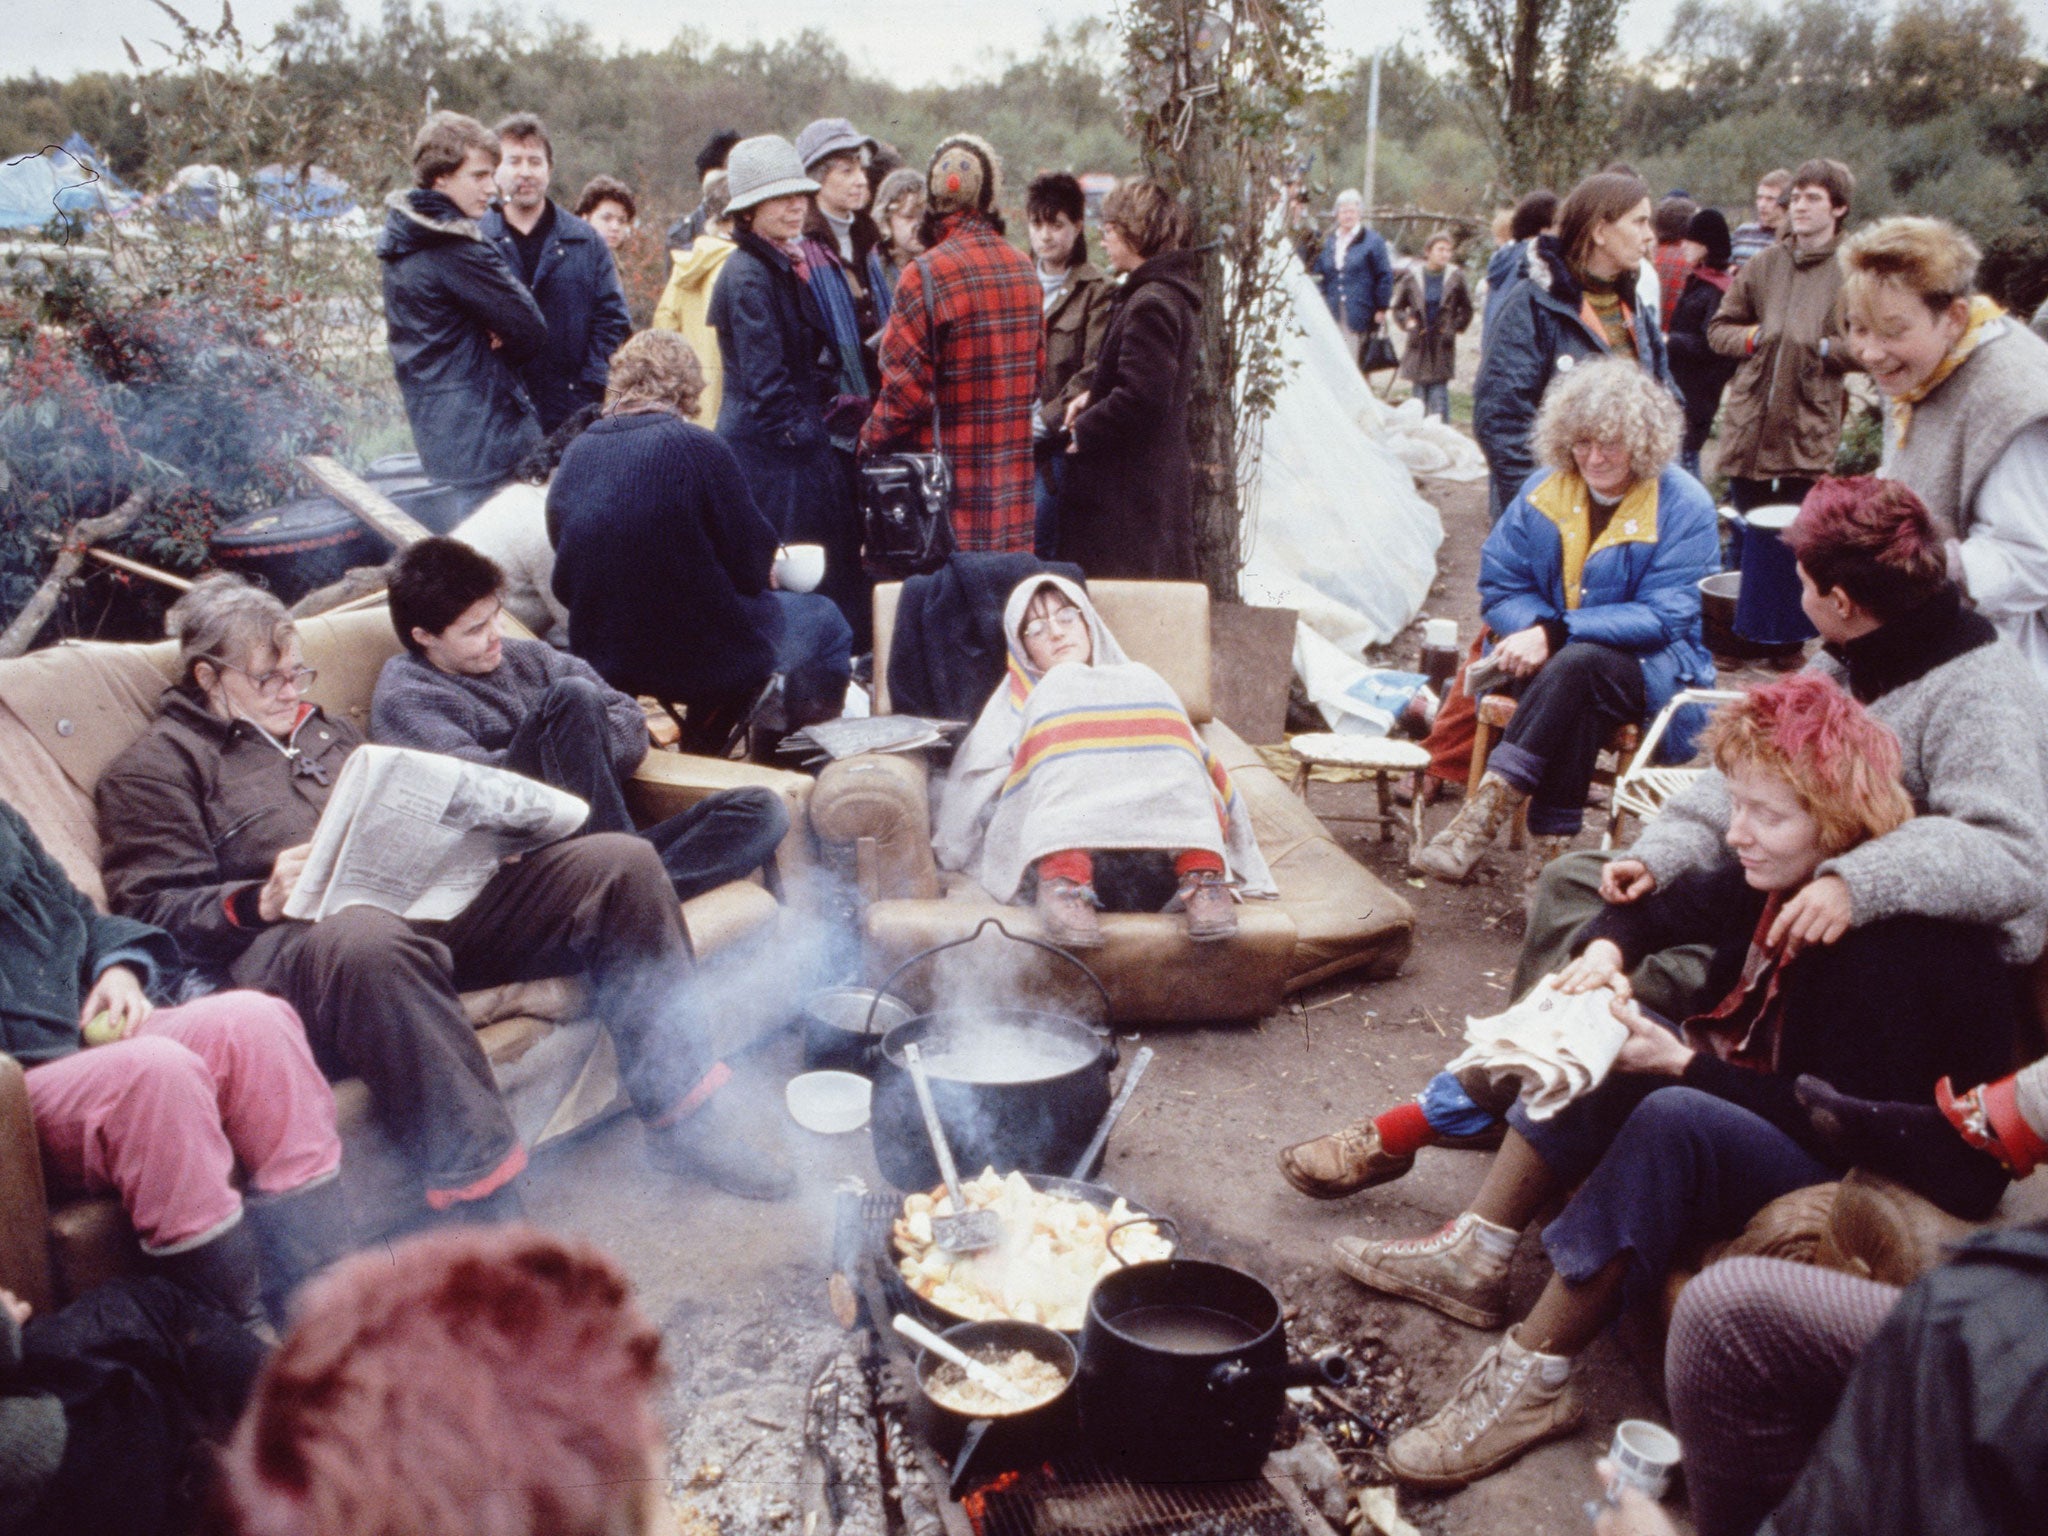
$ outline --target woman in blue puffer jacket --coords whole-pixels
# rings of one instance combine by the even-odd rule
[[[1674,464],[1684,425],[1677,404],[1658,379],[1633,363],[1614,358],[1578,367],[1549,391],[1536,422],[1532,446],[1546,465],[1524,482],[1484,544],[1479,585],[1494,658],[1519,702],[1477,788],[1452,823],[1415,854],[1416,868],[1451,882],[1465,879],[1506,820],[1528,801],[1530,830],[1540,838],[1537,865],[1579,831],[1597,754],[1620,724],[1645,720],[1685,687],[1712,686],[1716,670],[1702,638],[1698,582],[1717,568],[1718,534],[1713,500],[1699,482]],[[1689,757],[1695,723],[1680,719],[1664,740],[1673,761]]]

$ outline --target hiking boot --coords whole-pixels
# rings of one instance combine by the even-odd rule
[[[1554,1385],[1544,1382],[1539,1355],[1522,1347],[1509,1335],[1489,1349],[1461,1382],[1448,1402],[1426,1421],[1396,1438],[1385,1451],[1386,1465],[1403,1484],[1425,1489],[1453,1489],[1492,1474],[1539,1444],[1577,1431],[1585,1414],[1570,1376]]]
[[[1352,1236],[1334,1241],[1339,1269],[1368,1288],[1418,1301],[1448,1316],[1480,1329],[1499,1329],[1506,1321],[1510,1255],[1495,1255],[1482,1248],[1477,1235],[1481,1219],[1467,1211],[1428,1237],[1397,1241],[1373,1241]]]
[[[1400,1178],[1413,1168],[1414,1156],[1399,1157],[1385,1151],[1373,1119],[1365,1119],[1332,1133],[1282,1149],[1278,1157],[1283,1176],[1297,1191],[1316,1199],[1337,1199]],[[1504,1140],[1505,1125],[1498,1122],[1483,1132],[1465,1136],[1436,1135],[1429,1144],[1452,1149],[1493,1150]]]
[[[1548,864],[1570,851],[1575,840],[1575,835],[1538,834],[1531,837],[1525,859],[1523,881],[1525,897],[1533,898],[1543,871]]]
[[[1465,881],[1500,830],[1527,798],[1494,773],[1485,774],[1477,790],[1461,807],[1452,821],[1411,857],[1411,865],[1416,870],[1455,884]]]
[[[778,1119],[761,1104],[743,1105],[743,1095],[728,1088],[715,1092],[707,1102],[674,1125],[646,1128],[649,1160],[664,1171],[697,1178],[729,1194],[745,1199],[776,1201],[788,1197],[796,1182],[781,1142]]]
[[[1061,876],[1039,880],[1035,908],[1046,929],[1048,939],[1057,946],[1072,950],[1101,948],[1104,941],[1098,910],[1099,903],[1094,889]]]
[[[1182,879],[1173,904],[1184,911],[1188,936],[1194,942],[1213,942],[1233,937],[1238,932],[1239,921],[1231,891],[1224,876],[1216,871],[1195,871]]]

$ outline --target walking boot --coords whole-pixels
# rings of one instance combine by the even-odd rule
[[[1182,879],[1173,904],[1184,912],[1189,939],[1198,943],[1221,941],[1235,936],[1240,926],[1235,903],[1225,877],[1216,871],[1194,871]]]
[[[1525,899],[1533,899],[1543,870],[1551,862],[1569,852],[1575,840],[1575,834],[1538,834],[1531,837],[1525,859],[1523,881]]]
[[[1278,1155],[1282,1174],[1296,1190],[1315,1199],[1338,1199],[1398,1179],[1413,1169],[1415,1155],[1400,1156],[1386,1151],[1374,1119],[1366,1118],[1339,1130],[1283,1149]],[[1453,1136],[1435,1132],[1428,1144],[1453,1149],[1491,1150],[1499,1146],[1506,1127],[1497,1125],[1475,1135]]]
[[[1394,1439],[1384,1455],[1388,1466],[1403,1483],[1425,1489],[1452,1489],[1490,1475],[1542,1443],[1577,1431],[1585,1413],[1569,1373],[1554,1381],[1545,1379],[1545,1357],[1521,1346],[1510,1333],[1484,1354],[1436,1415]]]
[[[1492,1226],[1466,1211],[1435,1233],[1417,1240],[1373,1241],[1351,1236],[1334,1241],[1338,1267],[1347,1275],[1371,1289],[1416,1300],[1452,1318],[1481,1329],[1498,1329],[1506,1322],[1511,1249],[1496,1254],[1480,1243],[1479,1228]]]
[[[1100,949],[1104,941],[1098,910],[1098,901],[1094,890],[1062,876],[1039,879],[1035,909],[1046,929],[1049,941],[1068,950]]]
[[[1494,774],[1486,773],[1474,794],[1462,805],[1452,821],[1411,857],[1412,868],[1447,882],[1459,883],[1468,879],[1474,867],[1504,825],[1528,797]]]
[[[794,1190],[795,1178],[781,1141],[779,1113],[759,1103],[745,1104],[746,1095],[727,1086],[675,1124],[646,1127],[649,1160],[664,1171],[701,1179],[724,1192],[746,1199],[778,1202]]]
[[[252,1228],[259,1256],[262,1307],[274,1327],[282,1331],[286,1324],[289,1303],[301,1285],[353,1249],[353,1230],[338,1173],[286,1193],[249,1196],[245,1201],[246,1224]]]
[[[243,1218],[204,1243],[175,1252],[152,1256],[157,1271],[250,1329],[260,1331],[267,1327],[260,1300],[258,1247],[249,1222]]]

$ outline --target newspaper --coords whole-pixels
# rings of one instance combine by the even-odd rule
[[[367,744],[349,755],[314,833],[307,862],[283,910],[288,918],[316,921],[347,906],[372,905],[414,921],[445,921],[458,915],[490,880],[506,857],[554,843],[576,831],[589,816],[584,800],[519,774],[440,754]]]

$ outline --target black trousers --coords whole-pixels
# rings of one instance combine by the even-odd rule
[[[1531,799],[1528,820],[1531,831],[1543,835],[1571,835],[1580,830],[1598,753],[1620,725],[1640,721],[1647,710],[1641,662],[1634,654],[1601,644],[1575,641],[1565,645],[1522,685],[1515,714],[1488,759],[1487,768]]]
[[[584,832],[636,832],[656,847],[679,900],[686,900],[770,865],[790,824],[782,799],[766,788],[749,787],[715,793],[680,813],[644,830],[635,829],[610,753],[605,691],[584,679],[566,678],[553,683],[513,737],[503,766],[588,800],[592,810]]]

